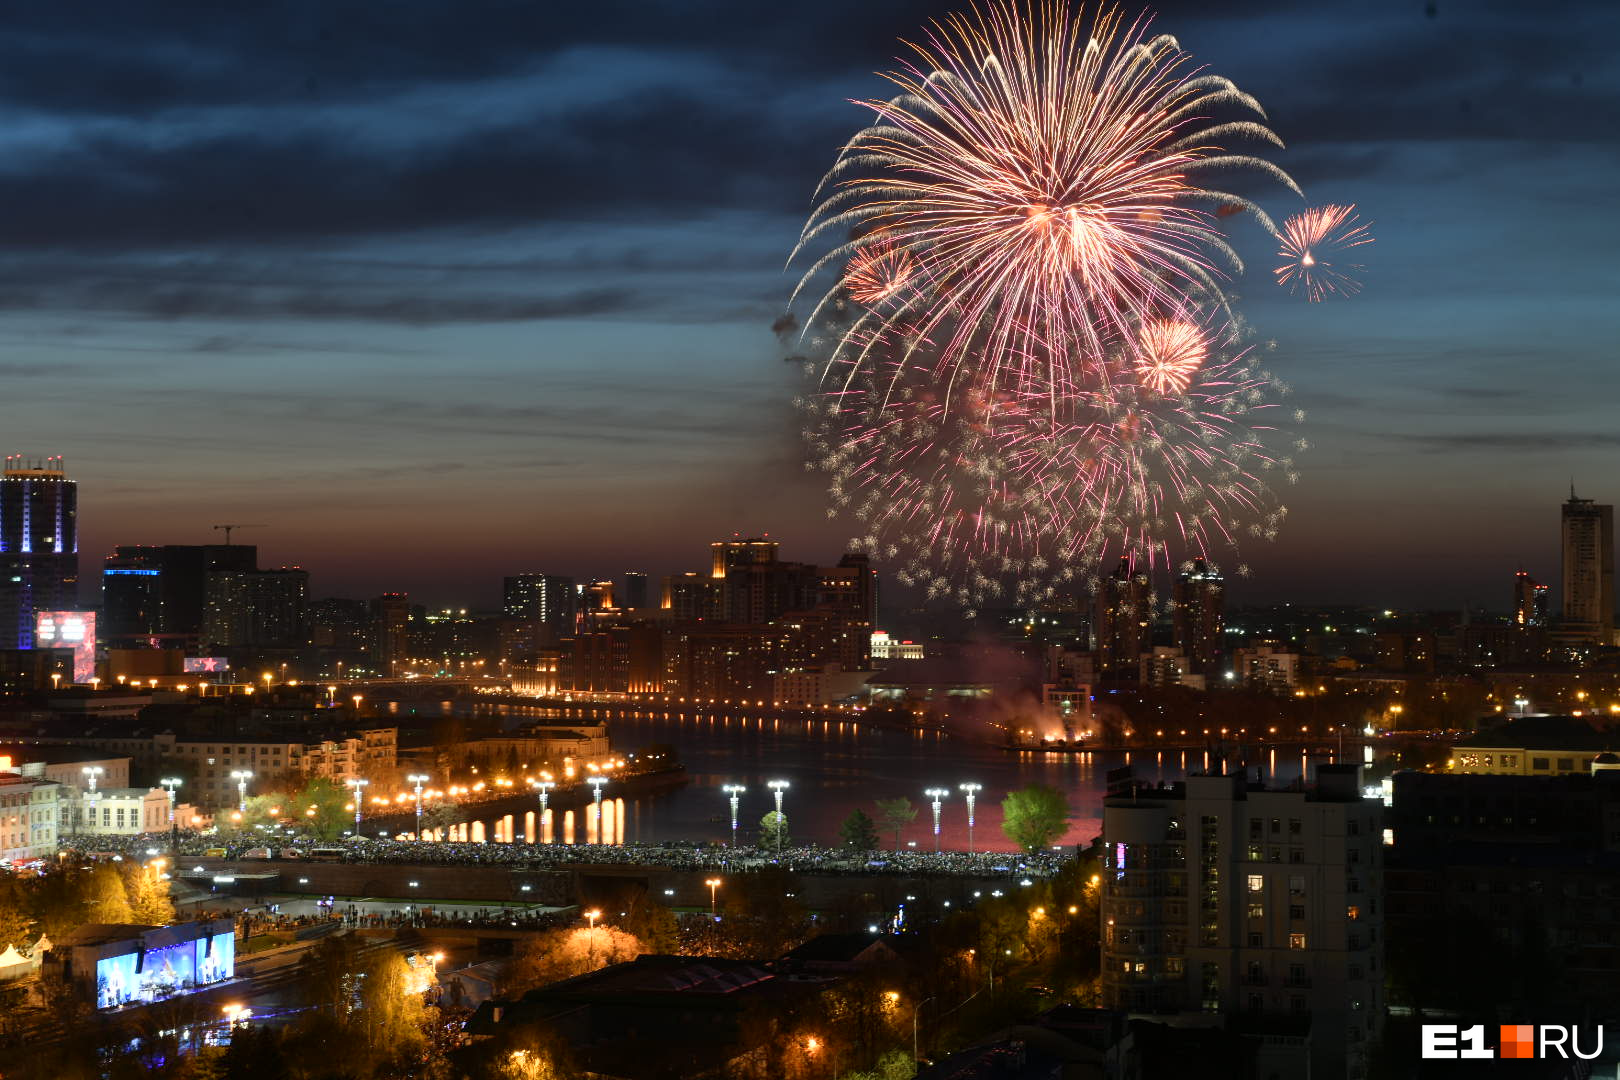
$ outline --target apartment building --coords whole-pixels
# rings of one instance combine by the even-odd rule
[[[1262,1039],[1262,1058],[1288,1074],[1297,1074],[1308,1058],[1309,1075],[1318,1080],[1360,1080],[1367,1075],[1367,1054],[1381,1027],[1383,969],[1381,803],[1362,797],[1359,766],[1318,766],[1315,783],[1269,789],[1239,773],[1194,775],[1172,786],[1117,788],[1104,809],[1105,870],[1102,876],[1103,1006],[1142,1015],[1179,1017],[1188,1024],[1219,1022]]]

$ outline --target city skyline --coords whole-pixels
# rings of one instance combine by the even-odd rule
[[[842,550],[855,527],[826,517],[823,485],[804,470],[790,399],[798,384],[772,331],[791,283],[780,267],[814,183],[859,114],[845,99],[876,94],[900,36],[947,6],[903,4],[876,17],[824,5],[761,26],[715,5],[710,21],[637,8],[622,17],[444,14],[431,7],[384,27],[316,8],[224,24],[109,7],[100,21],[28,13],[41,48],[19,58],[5,93],[16,112],[4,274],[13,284],[0,373],[14,389],[0,410],[15,451],[64,455],[82,490],[85,570],[118,543],[211,543],[217,522],[253,522],[264,565],[303,564],[319,596],[408,591],[430,603],[497,603],[500,574],[676,571],[685,552],[719,535],[773,533],[810,558]],[[1595,45],[1617,16],[1593,3],[1522,14],[1515,5],[1390,4],[1333,13],[1246,2],[1214,16],[1178,2],[1155,8],[1186,47],[1260,96],[1289,149],[1280,159],[1319,199],[1355,200],[1376,227],[1365,292],[1354,299],[1311,306],[1264,281],[1272,253],[1249,236],[1242,305],[1307,419],[1308,452],[1279,542],[1244,549],[1253,578],[1229,577],[1233,603],[1290,600],[1506,609],[1513,570],[1556,581],[1560,541],[1547,521],[1573,475],[1579,494],[1605,504],[1614,443],[1600,408],[1618,379],[1600,360],[1616,328],[1606,264],[1614,221],[1596,214],[1616,154],[1594,135],[1616,111],[1614,64]],[[94,61],[100,80],[65,80],[45,56]],[[1579,17],[1587,32],[1572,38],[1559,14]]]

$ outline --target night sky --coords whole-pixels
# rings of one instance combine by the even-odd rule
[[[85,569],[115,543],[209,543],[213,522],[265,523],[237,538],[261,545],[262,562],[311,568],[317,596],[405,588],[427,602],[494,603],[500,574],[533,568],[582,576],[699,567],[709,539],[736,531],[782,536],[788,558],[833,560],[855,528],[826,519],[821,482],[803,470],[790,404],[798,376],[771,332],[793,281],[783,268],[817,180],[865,114],[847,99],[882,95],[881,71],[943,2],[773,4],[98,2],[12,8],[0,30],[0,387],[5,450],[65,455],[80,486]],[[1312,442],[1281,541],[1244,550],[1254,573],[1235,598],[1506,607],[1516,566],[1556,581],[1558,506],[1573,478],[1583,496],[1620,501],[1619,374],[1620,6],[1612,3],[1180,1],[1158,5],[1156,26],[1261,99],[1289,150],[1276,156],[1315,202],[1355,201],[1376,224],[1362,296],[1311,306],[1270,284],[1270,241],[1251,223],[1238,234],[1250,271],[1234,290],[1250,323],[1278,346],[1273,369],[1292,386]],[[1276,217],[1303,205],[1279,187],[1261,193]]]

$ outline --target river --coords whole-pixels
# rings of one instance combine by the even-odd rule
[[[825,844],[837,843],[839,826],[856,807],[877,818],[874,800],[907,796],[917,808],[918,816],[902,838],[924,850],[933,846],[932,815],[925,789],[942,786],[952,792],[942,808],[941,843],[946,850],[969,847],[967,809],[958,785],[969,781],[979,783],[973,844],[977,850],[1011,850],[1000,830],[1000,801],[1009,791],[1036,782],[1064,791],[1074,812],[1063,844],[1085,844],[1100,833],[1106,773],[1128,763],[1140,780],[1171,782],[1212,765],[1210,753],[1190,751],[1133,751],[1060,754],[1009,751],[968,737],[935,731],[903,731],[851,721],[721,717],[663,718],[644,717],[609,721],[614,749],[623,754],[654,743],[674,744],[691,780],[683,789],[643,798],[616,800],[609,784],[603,799],[614,799],[604,820],[611,841],[727,840],[730,810],[722,784],[745,785],[739,816],[745,841],[757,832],[760,818],[774,807],[768,780],[787,780],[784,807],[792,836]],[[1266,751],[1268,778],[1279,783],[1293,780],[1322,760],[1293,748]],[[555,718],[555,713],[541,708],[498,706],[509,724]],[[587,811],[580,813],[576,837],[585,839]]]

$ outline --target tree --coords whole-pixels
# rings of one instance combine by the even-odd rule
[[[168,925],[176,920],[176,912],[171,899],[169,882],[163,879],[161,869],[156,866],[143,866],[135,865],[130,868],[125,884],[125,888],[132,919],[136,923],[151,925]]]
[[[283,808],[289,816],[298,821],[301,827],[323,839],[335,839],[353,822],[353,810],[344,808],[350,803],[350,793],[327,777],[314,777],[291,800],[291,805]]]
[[[895,835],[895,851],[900,851],[902,831],[914,821],[918,812],[908,797],[901,796],[894,799],[876,801],[876,806],[886,829],[893,830]]]
[[[763,816],[760,822],[760,846],[777,850],[789,844],[788,822],[785,814],[772,810]]]
[[[676,954],[679,950],[679,929],[676,919],[668,908],[654,900],[644,892],[638,892],[629,902],[622,925],[623,929],[638,939],[644,952],[658,954]]]
[[[1066,797],[1056,789],[1043,784],[1032,784],[1008,794],[1002,801],[1003,818],[1002,829],[1006,837],[1028,854],[1047,848],[1067,831],[1071,810]]]
[[[642,943],[631,934],[610,926],[559,929],[525,937],[515,951],[505,981],[505,993],[514,994],[598,970],[612,964],[633,960],[643,952]]]
[[[0,879],[0,953],[10,945],[22,949],[32,944],[36,940],[35,921],[25,909],[23,891],[15,878],[8,876]]]
[[[114,866],[104,864],[93,869],[89,877],[84,901],[88,906],[88,922],[113,924],[130,923],[133,919],[123,876]]]
[[[845,820],[838,831],[846,846],[857,851],[873,851],[879,846],[879,836],[875,822],[863,810],[856,808]]]

